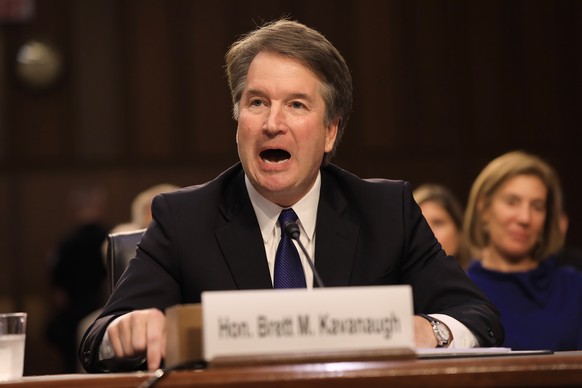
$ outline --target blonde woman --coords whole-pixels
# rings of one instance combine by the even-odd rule
[[[569,268],[559,267],[552,257],[563,245],[563,235],[559,226],[561,190],[558,178],[554,170],[544,161],[534,155],[516,151],[501,156],[489,163],[474,182],[466,209],[464,224],[464,234],[475,259],[468,267],[468,275],[484,292],[499,309],[506,334],[504,346],[516,349],[548,349],[556,351],[582,349],[582,272]]]

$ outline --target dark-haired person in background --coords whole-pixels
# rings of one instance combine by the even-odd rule
[[[106,300],[105,286],[106,272],[101,247],[107,235],[107,227],[103,221],[105,214],[107,202],[107,195],[104,189],[92,185],[75,188],[69,195],[68,202],[76,226],[58,245],[51,257],[50,269],[51,295],[51,314],[45,328],[45,335],[48,341],[56,347],[63,359],[63,373],[72,373],[77,371],[77,349],[76,328],[79,322],[89,313],[102,306]]]
[[[423,215],[428,223],[445,252],[456,259],[462,267],[465,267],[468,256],[464,248],[462,233],[463,213],[463,209],[461,203],[449,189],[442,185],[432,183],[428,183],[420,186],[413,191],[413,197],[420,207]]]

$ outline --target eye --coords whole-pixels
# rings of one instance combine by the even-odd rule
[[[512,196],[509,196],[505,198],[505,203],[510,206],[514,206],[518,204],[519,202],[519,201],[516,197]]]
[[[256,99],[252,99],[250,102],[250,106],[259,107],[263,105],[264,105],[262,100],[257,98]]]
[[[300,109],[305,107],[306,106],[302,103],[297,101],[294,101],[291,103],[291,107],[295,109]]]
[[[431,219],[432,226],[436,228],[441,227],[445,224],[445,221],[440,219],[433,219],[432,221]]]
[[[539,212],[544,212],[546,211],[546,207],[545,202],[534,202],[532,205],[533,209]]]

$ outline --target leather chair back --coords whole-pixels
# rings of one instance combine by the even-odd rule
[[[112,233],[107,236],[107,256],[108,278],[108,284],[110,293],[112,292],[117,282],[126,268],[129,262],[136,254],[137,245],[146,229],[141,229],[137,230]]]

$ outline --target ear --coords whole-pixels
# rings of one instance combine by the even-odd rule
[[[328,153],[332,151],[334,146],[338,131],[340,118],[338,117],[330,122],[325,128],[326,132],[325,137],[325,152]]]

